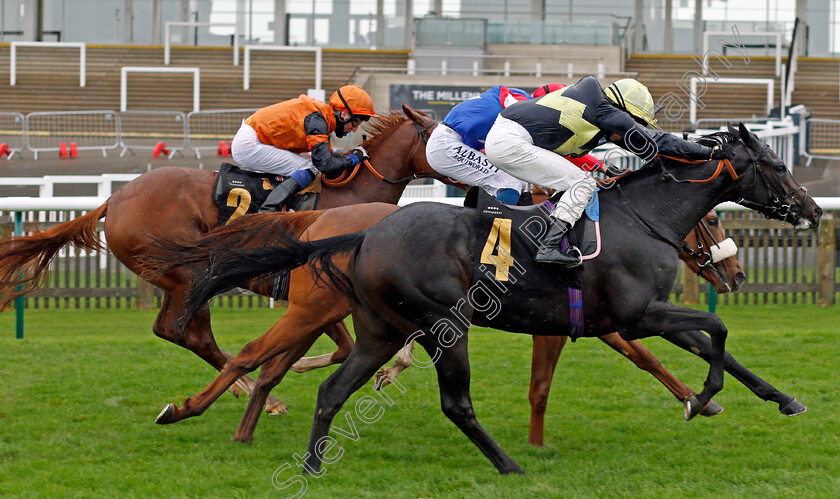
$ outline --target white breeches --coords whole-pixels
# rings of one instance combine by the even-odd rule
[[[589,202],[597,186],[594,178],[563,157],[551,151],[535,146],[532,138],[526,129],[517,123],[500,115],[489,132],[484,145],[488,158],[493,165],[517,178],[536,185],[547,187],[564,192],[552,213],[554,217],[572,224],[576,222]]]
[[[526,183],[493,166],[488,160],[485,154],[463,143],[462,139],[457,132],[445,125],[439,124],[433,131],[426,144],[426,156],[430,166],[437,172],[458,181],[471,186],[478,186],[494,197],[500,190],[511,188],[520,193],[527,187]]]
[[[234,160],[241,167],[249,170],[279,175],[284,177],[303,169],[315,170],[310,159],[302,155],[267,144],[262,143],[258,138],[255,130],[243,121],[242,125],[235,135],[231,145],[231,154]]]

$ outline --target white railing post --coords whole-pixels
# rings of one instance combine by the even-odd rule
[[[121,71],[120,96],[120,112],[127,111],[127,73],[132,72],[163,73],[189,73],[193,74],[193,111],[200,111],[200,68],[196,67],[152,67],[130,66],[122,66]]]
[[[315,52],[315,90],[322,90],[322,48],[317,46],[287,46],[265,45],[244,45],[244,52],[243,85],[243,90],[250,90],[250,74],[251,58],[250,53],[255,50],[266,51],[306,52]],[[409,62],[409,69],[413,66]]]
[[[411,76],[415,75],[416,71],[416,61],[413,59],[408,59],[407,62],[407,67],[406,69],[407,75]]]
[[[80,52],[79,86],[86,87],[86,44],[79,42],[37,42],[11,41],[10,46],[10,86],[16,86],[16,59],[18,46],[39,47],[70,48],[79,48]]]
[[[541,78],[542,76],[542,66],[541,62],[537,62],[535,68],[535,75],[537,78]]]
[[[479,75],[479,62],[476,60],[474,60],[472,66],[472,75],[475,77]]]
[[[567,77],[572,79],[574,71],[574,66],[572,62],[568,62],[570,63],[567,63]]]
[[[182,22],[172,21],[167,21],[165,24],[164,65],[170,65],[171,39],[171,26],[194,27],[234,27],[233,53],[233,66],[239,66],[239,29],[237,23],[221,23],[199,22],[194,22],[186,21]]]
[[[447,60],[445,59],[444,58],[441,62],[441,75],[443,76],[447,75]]]
[[[510,75],[510,69],[511,65],[509,61],[505,61],[504,64],[504,75],[505,77],[509,77]]]
[[[597,65],[597,69],[598,79],[604,79],[605,77],[605,66],[603,62],[599,62]]]

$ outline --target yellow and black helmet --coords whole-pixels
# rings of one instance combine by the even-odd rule
[[[617,81],[609,85],[605,91],[608,99],[620,108],[630,114],[639,121],[657,129],[656,119],[654,119],[655,107],[652,96],[646,86],[634,79],[626,78]]]

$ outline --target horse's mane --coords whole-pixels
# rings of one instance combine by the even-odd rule
[[[701,136],[695,140],[698,144],[710,147],[717,145],[734,143],[740,141],[740,137],[727,131],[720,131]]]
[[[377,144],[396,130],[398,125],[407,120],[405,116],[398,111],[389,111],[383,114],[379,114],[370,119],[365,126],[365,131],[372,136],[361,144],[365,149],[371,150],[376,148]]]

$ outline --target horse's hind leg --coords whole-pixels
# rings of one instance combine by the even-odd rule
[[[782,392],[736,361],[732,355],[727,352],[725,356],[725,370],[763,400],[776,402],[782,414],[790,416],[801,414],[807,410],[806,406],[794,398]],[[709,362],[711,351],[711,340],[700,331],[687,331],[679,333],[669,334],[663,336],[666,340],[696,355]]]
[[[470,395],[470,367],[468,355],[466,330],[459,332],[461,336],[450,346],[444,345],[436,338],[432,339],[430,334],[418,339],[433,359],[439,357],[435,364],[438,377],[442,411],[484,454],[493,464],[501,474],[525,472],[507,455],[480,424],[475,415]]]
[[[326,328],[325,333],[335,342],[338,347],[336,351],[330,354],[325,354],[317,356],[301,358],[290,367],[292,371],[299,373],[343,362],[348,356],[354,344],[354,342],[342,320]]]
[[[640,342],[636,340],[626,342],[617,332],[599,337],[606,344],[630,360],[639,368],[651,374],[658,380],[681,402],[696,394],[692,389],[683,383],[667,370],[655,356]],[[711,400],[700,414],[707,417],[719,414],[723,411],[723,407]]]
[[[270,391],[281,382],[284,376],[292,365],[305,354],[318,338],[318,334],[312,334],[285,352],[271,359],[263,365],[245,411],[242,419],[234,437],[234,441],[245,442],[253,441],[254,432],[263,408]],[[273,412],[266,410],[271,414],[278,414],[281,412]]]
[[[317,402],[304,470],[314,474],[320,470],[321,459],[319,442],[329,433],[330,427],[335,416],[349,397],[371,379],[374,373],[404,345],[405,337],[382,319],[374,316],[368,311],[358,310],[354,314],[354,321],[357,338],[357,342],[347,360],[329,377],[319,387]],[[352,415],[348,414],[347,418],[355,430],[355,426],[352,422]]]
[[[531,378],[529,392],[529,400],[531,407],[531,416],[529,428],[529,445],[543,447],[544,431],[544,419],[553,376],[557,363],[568,338],[564,336],[533,336],[532,360],[531,369]]]
[[[335,321],[335,318],[313,317],[311,311],[302,307],[294,308],[290,307],[284,316],[265,333],[258,338],[246,344],[240,352],[205,389],[194,396],[183,400],[183,407],[179,408],[174,404],[167,405],[155,420],[160,424],[170,424],[183,419],[200,415],[226,390],[242,376],[254,370],[272,358],[292,348],[312,334],[318,335],[323,325],[322,320]],[[287,327],[289,323],[298,324],[298,328]]]
[[[374,381],[374,389],[380,390],[389,384],[403,371],[411,365],[413,357],[414,345],[414,341],[412,341],[400,350],[393,363],[390,367],[383,368],[377,372]]]
[[[229,363],[234,356],[220,349],[215,341],[210,324],[210,314],[208,306],[201,310],[187,328],[182,336],[178,334],[177,320],[181,312],[180,300],[175,299],[170,293],[165,293],[162,302],[161,308],[156,318],[153,328],[154,333],[159,337],[190,350],[216,369],[221,372]],[[239,389],[250,395],[255,382],[249,377],[245,376],[235,382],[238,390],[232,390],[237,397]],[[282,406],[282,402],[270,396],[266,406]]]

